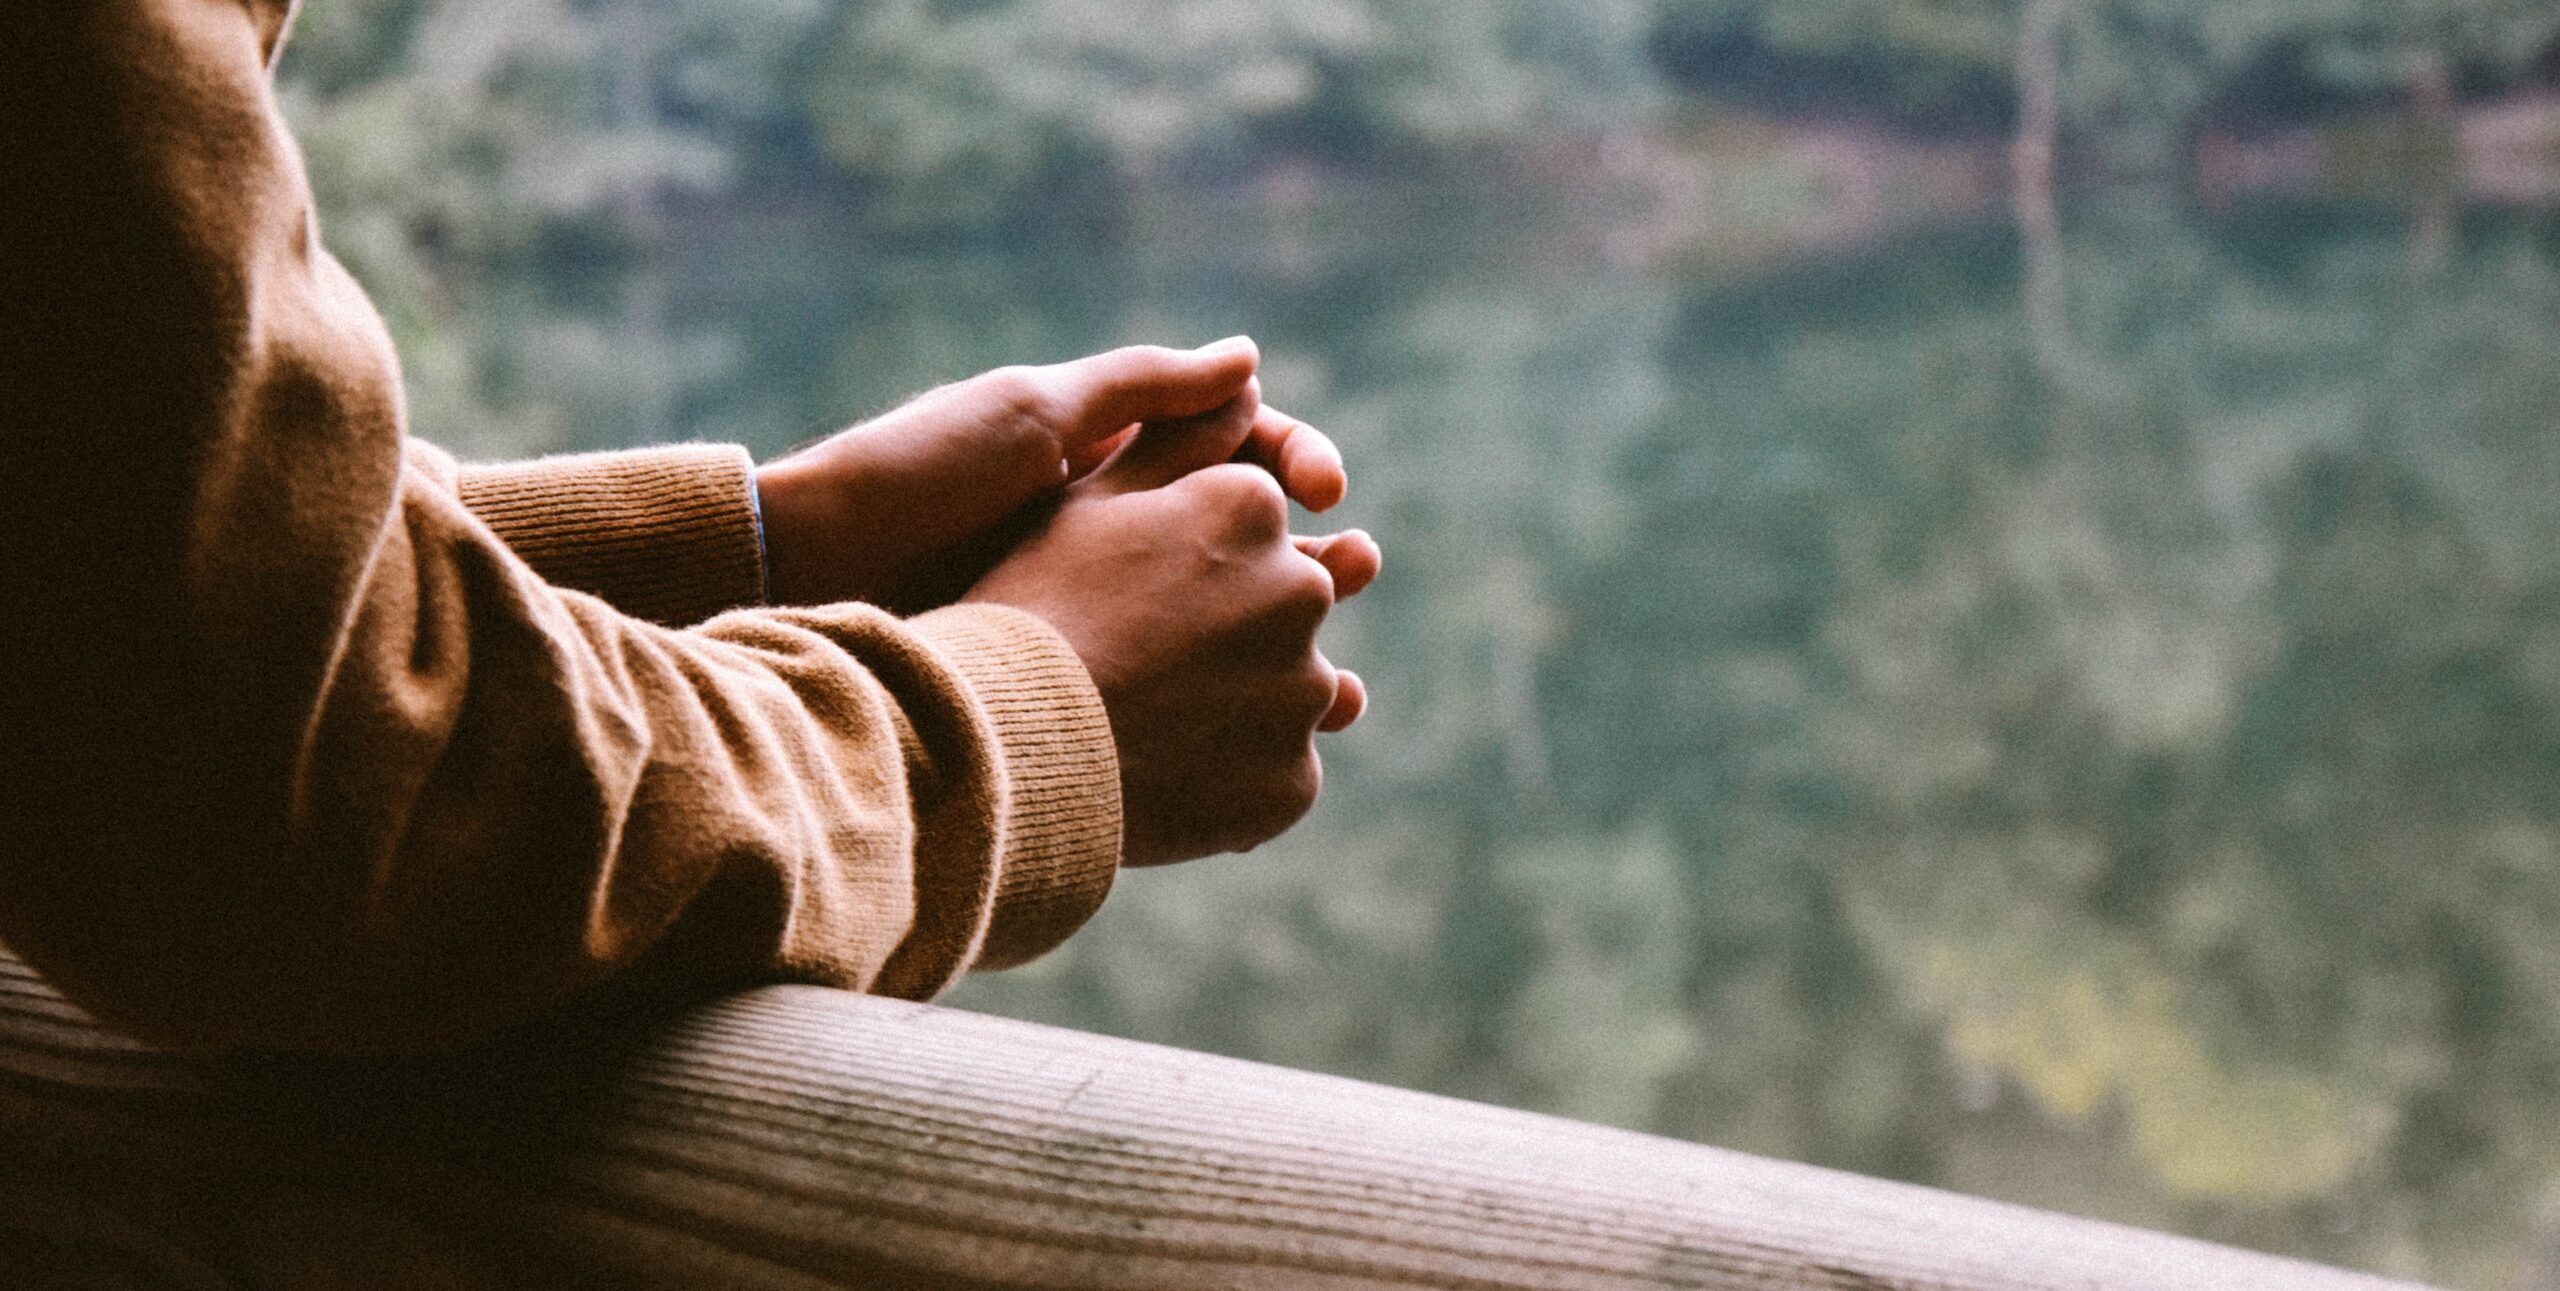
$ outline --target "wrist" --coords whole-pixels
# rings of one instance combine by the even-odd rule
[[[751,521],[754,529],[758,563],[759,601],[764,604],[774,604],[772,563],[761,481],[757,472],[751,468],[746,481],[746,489]]]
[[[836,472],[811,468],[800,454],[757,467],[752,477],[762,528],[765,582],[770,604],[804,605],[868,599],[855,566],[861,547],[848,534],[835,532],[852,509]]]

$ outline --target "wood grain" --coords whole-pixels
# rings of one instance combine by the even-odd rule
[[[596,1023],[462,1057],[407,1063],[185,1059],[153,1053],[100,1027],[0,952],[0,1286],[991,1288],[1169,1289],[1870,1288],[2258,1288],[2330,1291],[2405,1285],[2156,1234],[1502,1109],[989,1017],[809,988],[766,988],[648,1024]]]

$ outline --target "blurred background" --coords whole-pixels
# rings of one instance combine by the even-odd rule
[[[378,298],[403,346],[420,434],[488,458],[701,437],[776,453],[980,368],[1249,331],[1264,343],[1270,400],[1332,431],[1355,473],[1343,518],[1381,536],[1389,574],[1329,627],[1328,649],[1371,680],[1373,715],[1328,745],[1329,793],[1303,828],[1249,856],[1129,876],[1089,931],[1041,964],[965,987],[960,1005],[1451,1093],[2484,1289],[2560,1286],[2560,5],[2523,0],[310,0],[284,73],[336,248]]]

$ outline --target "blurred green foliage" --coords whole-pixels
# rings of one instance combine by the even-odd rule
[[[810,84],[809,109],[830,157],[853,173],[882,177],[898,190],[893,210],[906,218],[1000,218],[1002,203],[1071,183],[1059,171],[1142,172],[1216,148],[1256,143],[1287,147],[1437,146],[1508,137],[1530,127],[1631,110],[1643,98],[1645,5],[1633,0],[1572,5],[1543,0],[1454,5],[1418,0],[1307,0],[1303,3],[1064,0],[958,5],[927,0],[886,0],[849,8]]]
[[[709,235],[700,217],[795,206],[859,214],[830,234],[869,243],[1114,238],[1124,229],[1130,194],[1162,179],[1300,158],[1334,165],[1424,167],[1563,134],[1655,129],[1693,99],[1737,98],[1779,111],[1854,109],[1939,128],[2006,128],[2014,115],[2015,0],[1325,0],[717,0],[315,0],[285,67],[287,105],[310,150],[334,245],[382,301],[408,356],[418,417],[468,446],[575,445],[609,426],[672,434],[688,383],[737,371],[740,338],[687,316],[684,286],[651,274],[678,240]],[[2533,0],[2434,0],[2431,4],[2034,0],[2055,5],[2064,29],[2064,76],[2081,144],[2157,151],[2218,105],[2267,106],[2266,86],[2302,102],[2376,93],[2437,67],[2472,85],[2511,83],[2560,38],[2560,12]],[[600,330],[595,298],[610,295],[623,311]]]
[[[1498,263],[1501,239],[1252,279],[1277,391],[1342,437],[1359,472],[1353,519],[1387,536],[1393,575],[1348,607],[1328,649],[1370,677],[1378,711],[1328,752],[1332,797],[1308,826],[1246,858],[1129,879],[1093,929],[1041,965],[969,986],[964,1002],[1197,1047],[1326,1068],[2476,1287],[2530,1286],[2547,1266],[2560,1138],[2560,722],[2560,507],[2544,484],[2560,466],[2560,228],[2547,217],[2474,217],[2449,262],[2415,261],[2405,215],[2267,210],[2223,224],[2138,201],[2074,218],[2051,248],[1976,228],[1750,277],[1575,276]],[[2070,306],[2059,338],[2023,301],[2037,270],[2058,274]],[[1172,300],[1218,267],[1174,268]]]
[[[1337,435],[1355,470],[1347,517],[1386,540],[1390,573],[1329,628],[1328,650],[1370,677],[1377,711],[1329,747],[1328,801],[1305,827],[1249,858],[1131,877],[1092,929],[1042,964],[965,988],[977,1006],[1505,1102],[2486,1288],[2560,1273],[2560,613],[2560,233],[2547,213],[2459,211],[2457,178],[2391,165],[2361,199],[2209,216],[2174,187],[2106,191],[2024,231],[1967,193],[2014,124],[2021,4],[1976,0],[1143,0],[310,0],[284,72],[332,243],[381,301],[403,348],[419,432],[486,456],[704,435],[774,451],[968,371],[1138,341],[1257,334],[1272,398]],[[2548,4],[2115,0],[2056,6],[2064,144],[2141,153],[2212,123],[2290,121],[2448,84],[2458,96],[2527,83],[2560,31]],[[1843,145],[1840,122],[1901,125],[1932,140]]]
[[[679,287],[645,271],[700,226],[685,215],[814,203],[861,214],[843,233],[867,241],[1111,237],[1123,226],[1129,194],[1161,176],[1294,157],[1361,165],[1423,166],[1562,132],[1646,129],[1692,94],[1735,94],[1784,110],[1858,101],[1901,121],[2005,128],[2020,5],[1989,0],[1302,0],[1145,0],[321,0],[307,7],[286,71],[288,108],[309,146],[334,245],[382,300],[408,355],[419,419],[471,443],[573,445],[600,423],[671,434],[686,382],[736,370],[738,337],[686,324]],[[2223,98],[2271,83],[2300,94],[2359,94],[2400,84],[2415,66],[2450,68],[2473,81],[2512,80],[2560,35],[2560,12],[2529,0],[2437,0],[2429,5],[2115,0],[2063,6],[2067,85],[2085,141],[2170,139]],[[625,306],[611,329],[593,327],[599,293]],[[653,356],[635,385],[626,359],[634,346]]]
[[[1760,0],[1661,0],[1656,41],[1692,87],[1786,98],[1782,76],[1874,110],[1920,118],[1981,110],[1960,98],[2006,95],[2017,66],[2022,23],[2038,10],[2058,26],[2065,48],[2065,91],[2090,127],[2121,128],[2130,114],[2157,116],[2163,128],[2181,128],[2222,101],[2282,112],[2289,97],[2314,108],[2396,92],[2425,69],[2440,69],[2479,87],[2508,83],[2551,50],[2560,17],[2539,0],[2072,0],[1806,0],[1782,5]]]

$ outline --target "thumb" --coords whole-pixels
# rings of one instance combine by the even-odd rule
[[[1230,460],[1245,443],[1260,409],[1259,380],[1248,380],[1243,390],[1222,406],[1196,416],[1144,423],[1118,452],[1087,479],[1090,486],[1111,493],[1127,493],[1163,487],[1194,472]]]
[[[1255,373],[1260,352],[1249,338],[1238,336],[1194,350],[1176,350],[1154,346],[1131,346],[1039,370],[1070,411],[1062,431],[1069,450],[1105,440],[1134,423],[1194,417],[1215,411],[1232,400]]]

